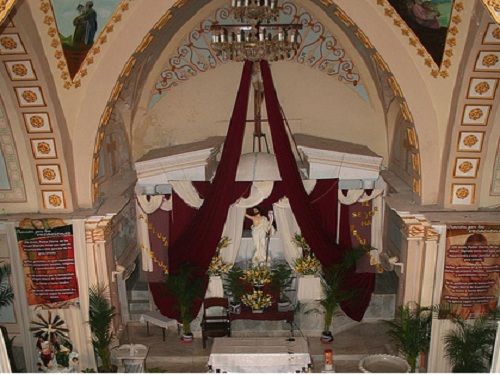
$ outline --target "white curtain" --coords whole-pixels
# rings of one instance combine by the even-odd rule
[[[300,250],[291,239],[296,233],[300,233],[300,230],[290,206],[288,198],[284,197],[277,202],[273,206],[279,237],[281,238],[283,251],[285,259],[290,266],[293,267],[295,260],[302,255]]]
[[[197,190],[193,185],[191,181],[169,181],[173,189],[186,204],[192,207],[197,209],[201,207],[204,201],[199,195]]]

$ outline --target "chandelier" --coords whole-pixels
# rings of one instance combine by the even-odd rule
[[[241,24],[212,25],[212,47],[216,52],[217,56],[234,61],[242,61],[246,60],[255,61],[263,60],[274,61],[289,59],[296,55],[299,45],[299,31],[303,26],[299,24],[284,24],[270,23],[277,21],[279,16],[279,7],[278,0],[232,0],[231,10],[235,19],[240,20]]]

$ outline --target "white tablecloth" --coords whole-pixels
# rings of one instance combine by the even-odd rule
[[[151,312],[141,314],[140,319],[140,323],[144,323],[148,322],[157,326],[167,329],[170,327],[177,327],[177,321],[174,319],[169,318],[161,314],[160,312],[153,311]]]
[[[222,280],[221,276],[210,276],[209,278],[209,282],[206,293],[205,298],[216,297],[224,297],[224,292]]]
[[[319,276],[309,275],[306,275],[297,277],[297,299],[302,302],[321,299],[323,297],[321,284]]]
[[[208,364],[211,366],[214,371],[227,372],[277,373],[291,373],[306,370],[311,362],[306,339],[301,337],[295,338],[294,341],[288,341],[287,338],[281,337],[251,338],[237,338],[223,337],[221,338],[215,338]]]

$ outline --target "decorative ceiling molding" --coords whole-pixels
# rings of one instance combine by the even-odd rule
[[[88,74],[87,69],[89,65],[93,64],[96,58],[100,53],[105,44],[108,40],[108,35],[113,32],[115,25],[121,21],[123,17],[123,13],[129,9],[131,0],[121,0],[110,19],[97,38],[81,64],[79,69],[75,76],[71,79],[67,63],[64,55],[52,4],[49,0],[41,0],[40,10],[45,14],[43,23],[47,26],[47,33],[51,40],[51,46],[54,50],[54,57],[58,60],[57,67],[61,72],[60,77],[63,82],[63,87],[69,89],[72,87],[77,88],[81,86],[81,80]]]
[[[492,130],[494,117],[489,114],[496,112],[498,105],[498,86],[500,82],[500,26],[495,23],[491,23],[489,18],[485,17],[480,29],[483,35],[482,42],[473,46],[469,52],[468,63],[470,70],[465,72],[462,78],[463,84],[460,97],[455,105],[457,109],[454,123],[452,125],[452,142],[448,167],[448,176],[444,202],[445,206],[456,208],[469,209],[480,204],[478,196],[481,189],[481,183],[488,183],[482,179],[481,166],[483,169],[488,152],[488,137]]]
[[[10,23],[2,31],[0,35],[0,64],[5,71],[6,82],[9,86],[17,100],[16,110],[24,122],[25,131],[24,136],[32,152],[31,164],[33,168],[34,175],[38,177],[35,181],[41,204],[40,211],[44,212],[67,212],[72,210],[71,193],[65,167],[62,142],[59,133],[57,121],[54,121],[53,110],[45,82],[42,78],[44,72],[37,64],[37,60],[33,58],[28,44],[23,42],[23,30]],[[7,121],[5,112],[3,117],[0,121],[0,136],[6,134],[5,125]],[[17,180],[15,186],[19,185],[19,179],[23,179],[20,170],[15,176]],[[0,194],[0,202],[2,199],[2,194]],[[15,199],[9,199],[10,203]],[[6,158],[7,163],[11,160]],[[13,175],[8,175],[12,179]]]
[[[497,24],[500,24],[500,0],[482,0],[483,4]]]
[[[284,1],[280,7],[280,16],[277,22],[283,24],[300,23],[303,27],[299,34],[300,45],[296,55],[286,60],[299,63],[319,70],[349,85],[361,96],[364,101],[368,101],[368,95],[353,62],[347,55],[346,51],[333,34],[307,10],[290,1]],[[228,1],[227,5],[214,11],[211,16],[200,22],[198,26],[189,32],[188,36],[181,42],[175,54],[171,56],[156,82],[148,107],[150,109],[160,100],[163,95],[180,84],[199,74],[229,62],[228,56],[218,56],[211,46],[211,25],[238,24],[237,20],[232,17]]]
[[[16,2],[16,0],[0,0],[0,24],[2,24],[6,19]]]
[[[453,11],[451,17],[445,44],[446,44],[442,61],[440,67],[435,63],[432,57],[427,51],[413,31],[408,26],[389,2],[388,0],[377,0],[377,5],[378,5],[384,8],[384,16],[392,19],[394,26],[400,29],[402,35],[408,38],[408,42],[416,51],[418,56],[423,57],[425,66],[429,67],[431,76],[435,78],[441,77],[446,79],[449,75],[449,69],[452,64],[452,58],[457,41],[456,36],[459,31],[458,26],[462,21],[460,14],[464,10],[464,5],[462,1],[456,0],[453,6]]]

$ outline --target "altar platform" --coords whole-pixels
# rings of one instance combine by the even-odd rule
[[[207,365],[214,340],[208,340],[206,349],[203,349],[201,338],[195,338],[192,343],[182,343],[177,335],[177,331],[173,329],[168,330],[166,340],[162,342],[162,328],[150,325],[150,333],[148,337],[145,325],[131,325],[122,334],[120,343],[144,344],[149,346],[149,353],[146,362],[147,371],[189,373],[195,372],[200,373],[207,372]],[[387,325],[380,321],[369,323],[355,323],[343,331],[336,334],[333,344],[322,344],[319,337],[306,337],[313,365],[313,372],[320,372],[324,369],[323,354],[325,349],[332,349],[334,353],[334,359],[337,372],[355,373],[359,371],[357,366],[360,359],[366,355],[384,353],[395,354],[396,350],[386,333]],[[253,337],[276,336],[273,331],[235,331],[232,337]],[[294,333],[296,337],[301,337],[300,333],[297,329]],[[279,335],[283,337],[288,337],[288,335]]]

